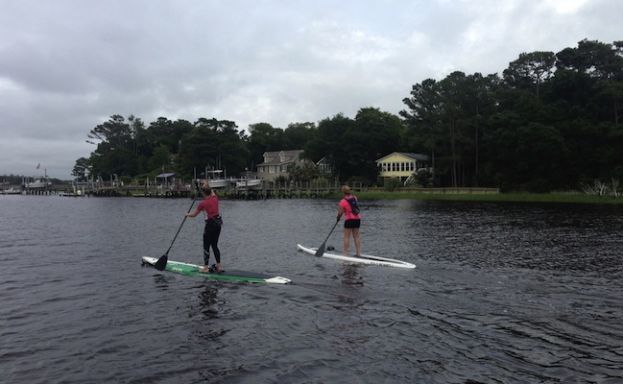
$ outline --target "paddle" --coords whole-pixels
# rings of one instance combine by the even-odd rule
[[[168,259],[168,254],[173,245],[185,222],[188,217],[185,215],[169,247],[165,253],[158,259],[154,266],[157,270],[161,271],[165,269]],[[187,212],[187,214],[191,212],[196,199],[194,197],[192,202]],[[198,191],[199,190],[197,182],[195,180],[195,185]]]
[[[317,250],[315,254],[315,256],[319,257],[323,255],[325,250],[326,243],[329,238],[339,222],[339,218],[334,225],[326,238],[319,248]]]

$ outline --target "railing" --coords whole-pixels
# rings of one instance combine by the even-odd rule
[[[398,187],[393,190],[393,192],[406,192],[429,193],[456,194],[499,194],[499,188],[477,187],[425,187]],[[382,187],[372,187],[367,190],[374,191],[388,191]]]

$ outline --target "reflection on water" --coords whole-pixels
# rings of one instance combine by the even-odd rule
[[[335,201],[307,200],[221,201],[221,207],[229,219],[219,242],[228,267],[290,277],[295,284],[283,286],[220,283],[139,267],[141,255],[160,256],[167,248],[188,205],[188,200],[104,198],[66,199],[54,197],[0,197],[0,382],[15,383],[175,383],[179,382],[300,383],[412,383],[618,383],[623,382],[623,273],[622,250],[623,209],[614,207],[556,205],[383,201],[364,204],[361,232],[364,252],[416,263],[416,270],[346,264],[296,252],[296,243],[317,247],[334,221]],[[201,263],[197,245],[203,227],[189,224],[183,227],[168,259]],[[36,220],[26,219],[22,212],[40,212]],[[329,240],[342,244],[339,232]]]
[[[201,310],[201,312],[206,319],[214,319],[218,318],[218,304],[217,297],[218,289],[214,286],[205,286],[199,294],[199,303]]]
[[[196,286],[194,289],[198,290],[198,302],[189,308],[189,312],[193,313],[190,317],[194,317],[194,313],[198,311],[202,315],[195,318],[193,336],[203,340],[213,342],[225,335],[229,331],[230,325],[226,319],[221,318],[220,312],[221,308],[225,307],[227,303],[223,300],[219,300],[218,296],[219,288],[218,290],[219,283],[212,285],[206,285]]]
[[[363,277],[359,274],[359,270],[362,266],[351,264],[342,264],[340,267],[342,279],[341,278],[342,284],[352,286],[363,286],[364,284]]]
[[[169,286],[169,282],[168,281],[169,277],[166,274],[154,273],[154,287],[159,290],[164,291],[168,290]],[[151,267],[148,268],[152,269]]]

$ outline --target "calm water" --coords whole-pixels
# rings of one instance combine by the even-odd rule
[[[319,246],[333,224],[335,202],[316,200],[221,201],[225,223],[220,243],[225,267],[276,274],[293,279],[294,286],[268,286],[220,284],[140,267],[140,255],[160,256],[166,251],[191,200],[126,199],[0,196],[0,382],[5,383],[560,383],[623,383],[623,285],[622,246],[623,212],[622,208],[592,206],[386,201],[363,205],[363,251],[417,263],[417,270],[349,266],[296,252],[296,243]],[[202,221],[188,220],[169,255],[169,259],[200,263]],[[338,229],[328,243],[339,249],[342,234]]]

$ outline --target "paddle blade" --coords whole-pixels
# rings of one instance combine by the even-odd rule
[[[323,243],[317,250],[315,254],[316,257],[320,257],[324,254],[325,248],[325,244],[327,243]]]
[[[157,270],[162,271],[165,269],[168,259],[168,255],[166,254],[162,256],[161,256],[154,265],[154,266]]]

